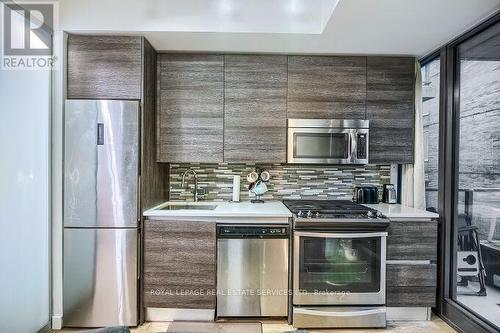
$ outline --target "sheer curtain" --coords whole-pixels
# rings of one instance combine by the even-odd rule
[[[415,101],[414,105],[415,109],[415,133],[414,156],[414,164],[405,164],[402,168],[402,196],[401,201],[403,205],[425,210],[426,209],[425,194],[424,154],[423,122],[422,107],[422,77],[420,64],[417,60],[415,63]]]

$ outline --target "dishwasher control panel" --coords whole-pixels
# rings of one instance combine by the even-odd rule
[[[243,226],[230,225],[226,226],[217,226],[217,236],[220,238],[287,238],[289,234],[289,226]]]

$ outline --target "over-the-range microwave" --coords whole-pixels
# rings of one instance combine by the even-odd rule
[[[368,164],[369,158],[369,120],[350,120],[328,119],[288,119],[287,136],[288,145],[287,154],[287,163],[303,164]]]

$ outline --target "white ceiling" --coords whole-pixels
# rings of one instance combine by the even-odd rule
[[[420,56],[427,53],[468,29],[493,12],[500,9],[500,0],[339,0],[309,0],[84,0],[62,0],[60,4],[60,21],[62,29],[71,32],[128,33],[145,35],[157,50],[174,51],[251,52],[329,54],[399,54]]]

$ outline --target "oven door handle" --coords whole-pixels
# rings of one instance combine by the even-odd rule
[[[294,308],[293,310],[294,314],[300,314],[317,316],[336,317],[349,317],[358,316],[371,315],[378,314],[387,312],[385,308],[379,308],[363,310],[355,311],[327,311],[315,310],[300,308]]]
[[[385,232],[380,232],[358,233],[330,233],[308,232],[299,232],[295,231],[294,234],[295,236],[304,237],[328,238],[360,238],[383,237],[387,237],[389,233]]]

